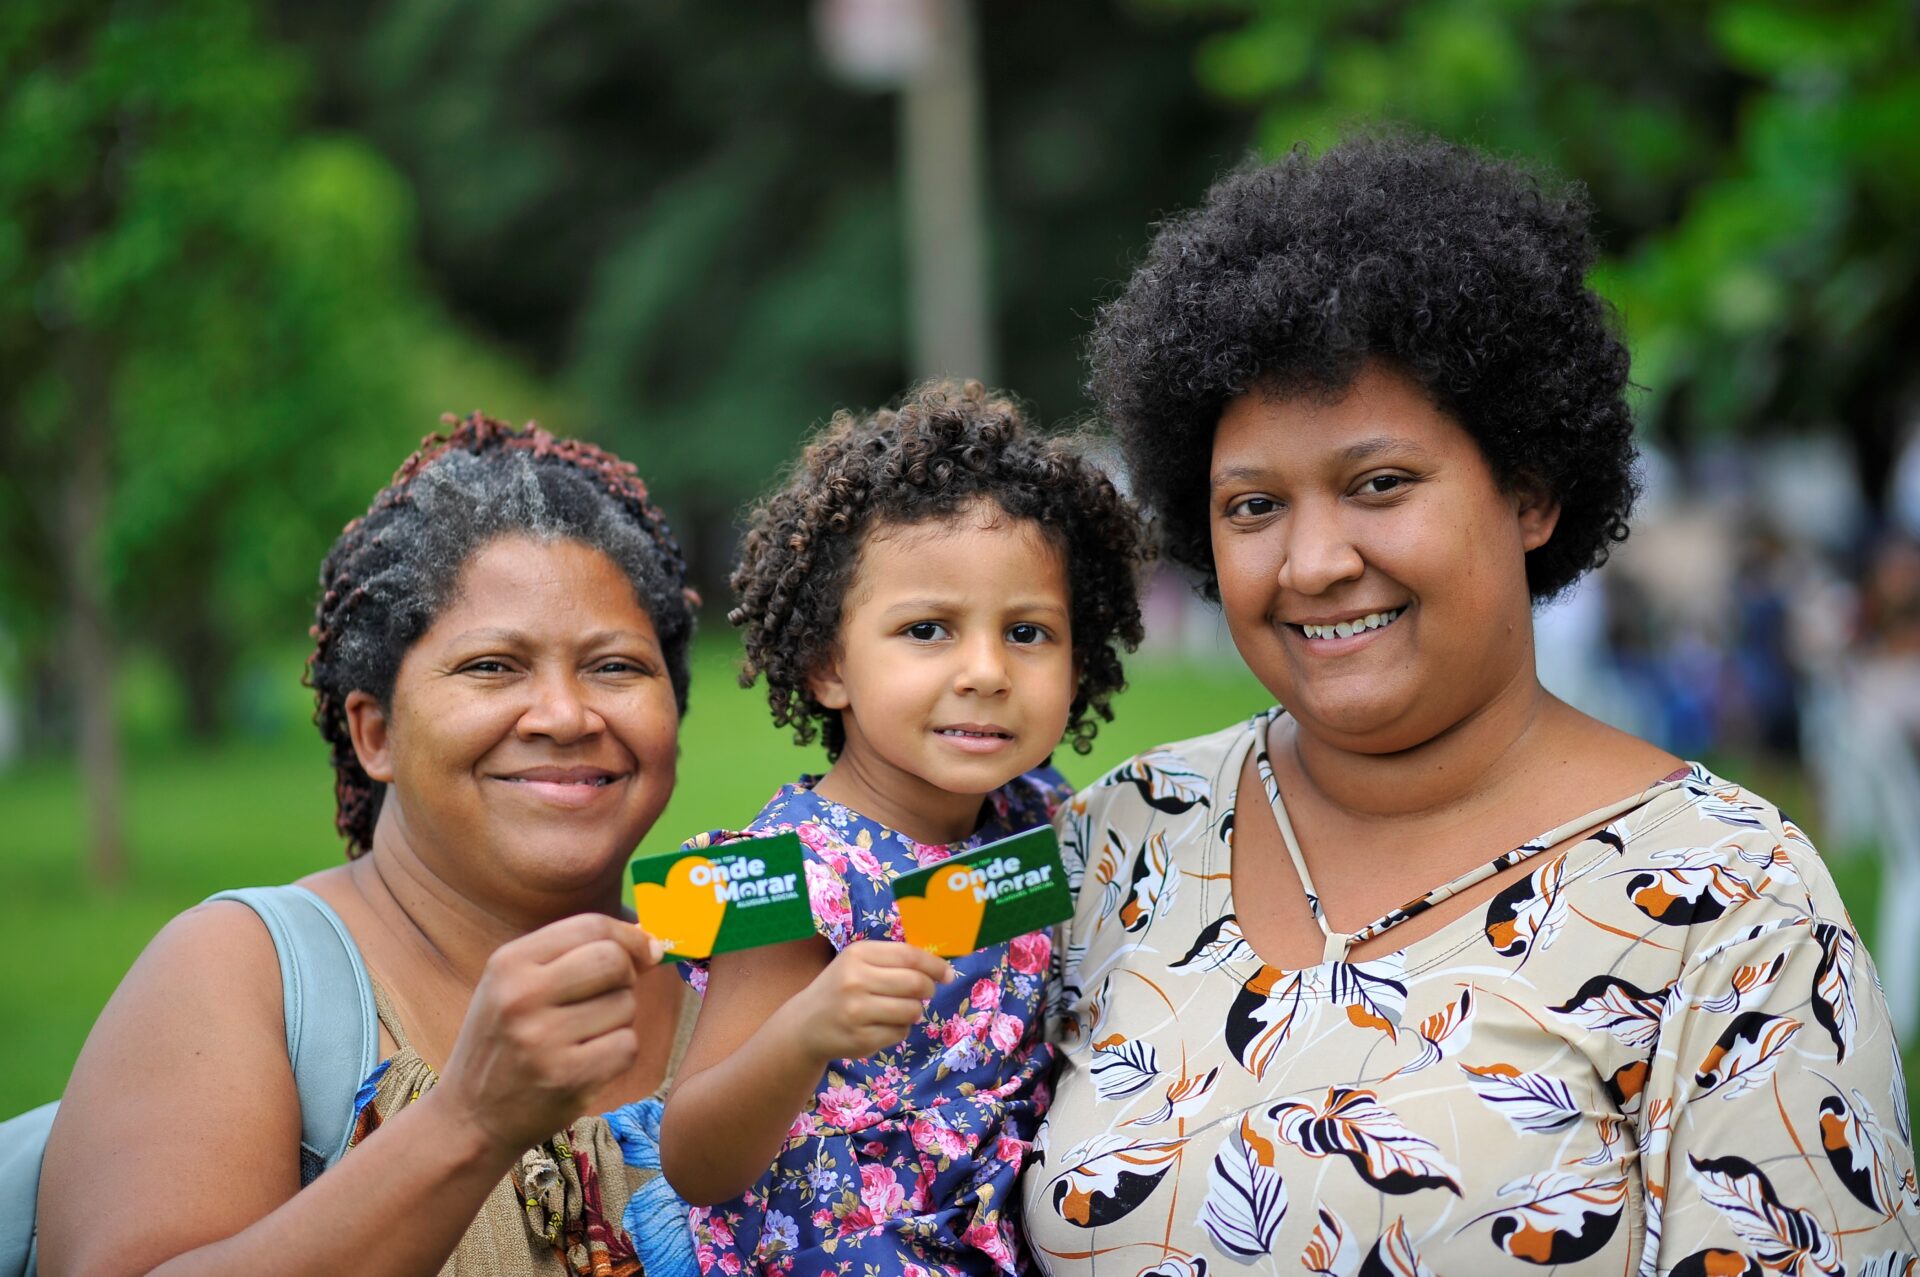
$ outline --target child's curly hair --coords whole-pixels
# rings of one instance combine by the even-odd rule
[[[808,678],[825,664],[838,640],[842,609],[866,534],[876,526],[916,524],[952,516],[973,501],[988,498],[1011,518],[1033,521],[1064,554],[1070,583],[1070,624],[1079,679],[1066,733],[1076,751],[1087,753],[1097,730],[1096,718],[1111,721],[1110,699],[1125,686],[1119,647],[1132,651],[1142,639],[1137,575],[1149,552],[1138,514],[1102,472],[1066,443],[1030,432],[1015,401],[976,382],[941,381],[915,386],[896,407],[861,416],[843,410],[812,440],[781,486],[753,508],[740,562],[730,580],[739,601],[728,620],[743,629],[746,651],[742,687],[764,674],[774,723],[793,727],[797,744],[821,737],[830,758],[837,758],[846,740],[839,712],[819,705],[808,688]]]

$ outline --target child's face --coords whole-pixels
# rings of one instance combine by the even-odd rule
[[[1012,519],[991,502],[980,502],[945,520],[876,529],[867,537],[843,610],[837,651],[828,668],[811,681],[815,697],[824,707],[841,710],[847,739],[840,761],[899,800],[911,801],[917,786],[957,795],[982,795],[1044,761],[1063,736],[1077,682],[1069,625],[1069,592],[1064,555],[1033,522]]]

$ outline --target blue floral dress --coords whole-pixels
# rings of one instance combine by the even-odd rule
[[[788,1277],[1018,1273],[1028,1265],[1014,1228],[1015,1186],[1049,1097],[1055,1050],[1039,1037],[1052,939],[1038,931],[953,961],[962,978],[940,986],[924,1018],[898,1047],[861,1059],[836,1061],[824,1074],[812,1105],[795,1119],[782,1151],[766,1175],[741,1198],[690,1212],[701,1273],[773,1272]],[[860,939],[902,940],[891,884],[896,876],[1047,822],[1072,791],[1058,773],[1042,767],[988,795],[989,818],[970,839],[950,845],[921,844],[811,791],[812,777],[781,788],[745,831],[704,834],[686,845],[695,850],[750,837],[798,832],[816,927],[837,951]],[[693,987],[705,992],[705,964],[683,967]]]

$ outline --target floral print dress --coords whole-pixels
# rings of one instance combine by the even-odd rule
[[[1251,723],[1135,758],[1083,793],[1063,815],[1063,851],[1084,879],[1064,954],[1056,1030],[1067,1044],[1055,1097],[1023,1184],[1027,1235],[1046,1270],[1160,1277],[1252,1272],[1337,1275],[1526,1273],[1875,1275],[1920,1273],[1920,1197],[1898,1050],[1869,961],[1821,861],[1799,828],[1752,794],[1694,765],[1639,795],[1550,832],[1390,914],[1358,935],[1377,934],[1499,868],[1531,864],[1483,906],[1391,954],[1348,962],[1351,938],[1330,930],[1322,963],[1293,971],[1264,964],[1240,933],[1230,884],[1235,799],[1272,802],[1285,840],[1291,831],[1279,793],[1237,795],[1248,751],[1263,749],[1271,714]]]
[[[690,1212],[701,1273],[771,1272],[790,1276],[906,1277],[1023,1271],[1025,1254],[1013,1227],[1014,1188],[1046,1104],[1055,1053],[1040,1037],[1052,938],[1039,931],[953,961],[962,978],[940,986],[922,1020],[898,1047],[863,1058],[837,1061],[825,1072],[811,1107],[796,1118],[776,1162],[756,1185],[739,1199]],[[1049,821],[1071,792],[1058,773],[1043,767],[987,795],[988,819],[970,839],[950,845],[925,845],[813,793],[811,777],[782,788],[743,833],[704,834],[685,845],[691,850],[790,831],[799,833],[815,925],[837,951],[860,939],[903,939],[891,885],[894,877]],[[686,963],[688,980],[704,993],[705,964]]]

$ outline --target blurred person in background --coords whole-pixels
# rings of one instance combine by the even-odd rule
[[[1743,540],[1740,562],[1734,576],[1730,659],[1737,695],[1735,713],[1741,722],[1735,734],[1776,760],[1792,759],[1797,753],[1800,733],[1799,700],[1800,672],[1793,648],[1792,599],[1797,580],[1788,545],[1768,527],[1754,527]]]
[[[299,882],[350,936],[368,972],[379,1021],[378,1063],[359,1089],[347,1153],[323,1173],[302,1144],[303,1111],[290,1060],[275,942],[249,907],[219,900],[178,916],[151,943],[103,1011],[76,1065],[46,1155],[39,1205],[41,1273],[583,1274],[668,1276],[691,1267],[685,1211],[657,1171],[658,1097],[683,1047],[689,1018],[678,980],[622,906],[625,863],[672,794],[693,618],[681,551],[631,466],[593,446],[472,416],[424,445],[335,543],[324,564],[309,676],[336,773],[337,816],[350,861]],[[345,1035],[355,1026],[306,1023],[304,1033]]]
[[[1857,695],[1899,724],[1916,744],[1920,744],[1920,542],[1900,533],[1886,537],[1872,553],[1861,588],[1859,651],[1853,679]]]
[[[1086,866],[1062,971],[1064,1068],[1023,1184],[1029,1235],[1046,1270],[1196,1276],[1264,1258],[1316,1272],[1521,1272],[1562,1265],[1609,1272],[1899,1271],[1915,1262],[1920,1219],[1898,1046],[1868,958],[1824,865],[1805,835],[1761,797],[1558,701],[1537,678],[1530,610],[1609,557],[1636,496],[1627,353],[1587,278],[1595,252],[1584,195],[1461,146],[1391,135],[1291,155],[1222,179],[1197,211],[1170,220],[1093,337],[1094,384],[1168,550],[1219,600],[1241,657],[1279,704],[1249,721],[1143,753],[1082,793],[1063,816],[1063,847]]]

